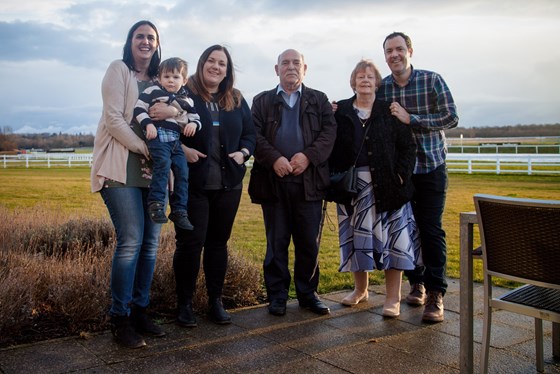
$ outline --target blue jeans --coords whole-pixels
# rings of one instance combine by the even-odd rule
[[[163,203],[166,199],[169,176],[169,171],[172,170],[174,177],[174,190],[169,199],[172,212],[187,211],[188,191],[188,175],[189,171],[187,162],[179,140],[168,142],[161,142],[157,136],[156,138],[148,141],[147,144],[153,161],[152,178],[150,185],[150,192],[148,198],[148,202],[159,202]]]
[[[412,205],[420,235],[423,261],[424,266],[411,271],[404,271],[410,283],[423,283],[428,291],[439,291],[445,295],[447,287],[445,276],[447,255],[446,234],[442,226],[442,221],[445,204],[448,179],[446,165],[443,164],[430,173],[424,174],[413,174],[412,179],[415,189]]]
[[[162,225],[154,223],[149,216],[147,208],[148,189],[133,187],[116,187],[101,189],[101,195],[107,207],[116,232],[116,246],[112,261],[111,281],[112,304],[109,314],[115,316],[129,315],[131,304],[143,308],[147,307],[149,303],[150,290],[156,261],[160,232]]]

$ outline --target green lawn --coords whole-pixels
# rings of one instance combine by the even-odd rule
[[[30,214],[40,208],[46,208],[54,214],[71,217],[82,216],[108,216],[105,207],[99,195],[90,193],[89,180],[89,168],[60,168],[0,169],[0,207],[4,215],[15,210],[19,212],[28,210]],[[448,251],[448,267],[447,272],[450,277],[458,278],[460,274],[459,263],[459,212],[475,210],[472,200],[473,193],[482,193],[529,198],[560,199],[560,177],[554,176],[501,175],[485,175],[450,174],[447,204],[444,216],[444,226],[447,233]],[[231,249],[260,265],[264,259],[265,245],[264,228],[260,206],[250,203],[247,193],[244,193],[231,240]],[[322,236],[320,256],[321,272],[319,293],[323,293],[351,287],[352,283],[350,274],[338,274],[339,256],[335,205],[330,202]],[[382,272],[375,272],[370,275],[370,282],[382,282]],[[478,264],[474,276],[480,281],[480,268]],[[172,226],[168,224],[164,229],[172,231]]]

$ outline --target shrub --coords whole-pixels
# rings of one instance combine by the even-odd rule
[[[112,248],[115,238],[112,225],[105,219],[80,218],[78,219],[73,219],[56,226],[43,225],[27,231],[23,235],[20,241],[22,246],[28,251],[46,256],[60,258],[67,256],[74,258],[82,256],[85,252],[89,256],[95,257],[107,251],[107,248]]]
[[[50,338],[103,330],[107,328],[106,314],[111,301],[109,284],[112,257],[115,240],[113,226],[107,218],[62,217],[55,212],[40,211],[22,212],[11,212],[0,207],[0,216],[5,217],[0,224],[0,346]],[[229,259],[229,266],[224,289],[224,304],[230,308],[255,304],[263,299],[262,279],[258,268],[240,256],[236,250],[231,249]],[[162,231],[161,242],[152,289],[151,310],[165,319],[175,318],[175,284],[172,265],[174,246],[174,232],[171,225],[166,225]],[[206,294],[203,275],[201,270],[194,306],[197,311],[205,310]]]

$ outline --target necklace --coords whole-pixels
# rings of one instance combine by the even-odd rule
[[[365,127],[368,121],[369,121],[369,117],[364,119],[362,119],[362,118],[358,116],[358,118],[363,128],[364,127]]]
[[[359,108],[355,102],[353,106],[357,116],[359,120],[362,125],[362,127],[365,127],[371,115],[371,108],[365,109]]]
[[[356,116],[357,116],[363,128],[364,127],[365,127],[370,118],[371,114],[371,111],[369,110],[365,110],[354,107],[356,112]]]

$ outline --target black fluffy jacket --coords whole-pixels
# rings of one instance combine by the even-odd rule
[[[416,147],[410,127],[402,123],[390,114],[389,103],[375,99],[369,121],[370,125],[365,140],[364,146],[368,154],[369,166],[372,177],[376,208],[378,212],[394,210],[399,208],[411,199],[414,191],[411,179],[415,164],[416,154]],[[357,132],[361,142],[362,125],[353,107],[355,96],[349,99],[339,101],[335,117],[337,124],[337,135],[333,150],[329,159],[329,166],[331,173],[348,169],[357,159],[354,136]]]

